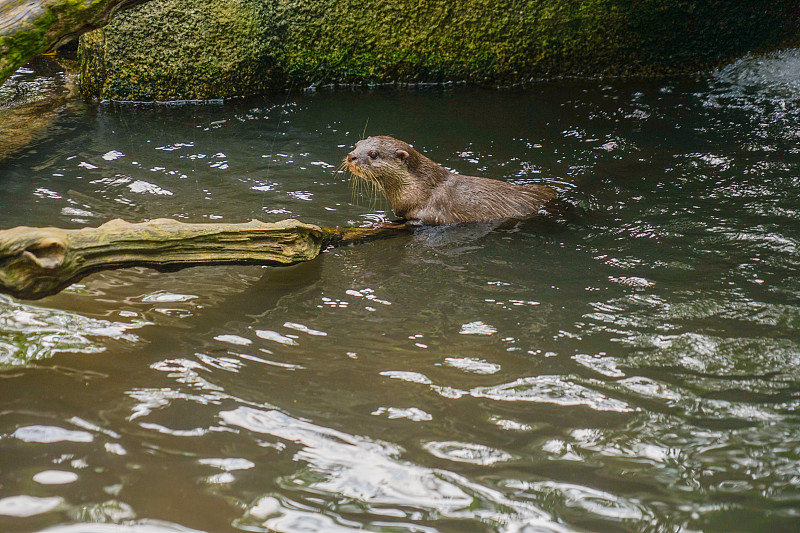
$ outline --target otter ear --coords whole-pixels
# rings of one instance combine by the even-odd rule
[[[397,156],[399,157],[401,161],[405,161],[409,156],[409,154],[407,151],[400,149],[399,148],[396,152]]]

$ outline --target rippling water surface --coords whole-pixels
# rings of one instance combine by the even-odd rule
[[[800,518],[800,51],[746,59],[705,77],[654,81],[552,82],[513,92],[454,88],[296,93],[271,99],[175,106],[88,104],[68,106],[52,123],[45,139],[0,164],[0,228],[22,225],[95,226],[115,217],[135,222],[165,216],[195,222],[298,219],[324,225],[362,225],[393,216],[385,204],[354,193],[336,166],[362,132],[399,136],[450,169],[521,183],[550,182],[588,208],[587,219],[559,231],[535,226],[425,228],[406,236],[331,250],[314,261],[287,268],[211,267],[164,273],[134,269],[93,274],[62,294],[31,303],[0,297],[0,530],[70,532],[380,531],[384,532],[673,531],[797,531]]]

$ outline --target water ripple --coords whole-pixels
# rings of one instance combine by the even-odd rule
[[[517,379],[512,382],[490,387],[479,387],[471,390],[469,394],[475,397],[491,399],[501,401],[550,403],[563,406],[585,406],[598,411],[613,411],[623,413],[631,412],[635,409],[623,401],[608,397],[597,390],[591,389],[574,382],[567,377],[551,375],[545,375]]]
[[[343,508],[334,514],[314,504],[314,495],[325,494],[341,495],[367,506],[370,513],[396,517],[401,520],[408,518],[417,521],[439,515],[457,519],[474,517],[508,531],[521,531],[528,527],[543,531],[567,531],[533,504],[509,500],[500,493],[470,482],[460,476],[441,470],[429,469],[398,459],[403,450],[393,445],[350,435],[295,419],[277,411],[268,411],[240,407],[232,411],[221,411],[220,418],[228,424],[261,434],[267,434],[302,445],[294,458],[308,464],[312,470],[302,469],[283,481],[286,490],[306,495],[303,503],[267,496],[251,505],[246,515],[237,522],[241,525],[250,524],[255,520],[262,526],[275,527],[285,518],[295,525],[286,525],[288,531],[302,523],[321,525],[334,524],[348,531],[358,524],[341,520]],[[500,511],[505,505],[513,509],[513,515]],[[320,515],[309,515],[313,508]],[[305,513],[296,513],[303,508]]]
[[[102,343],[103,338],[119,340],[134,344],[140,337],[128,331],[144,326],[146,322],[131,323],[115,322],[83,316],[79,314],[26,304],[14,301],[4,295],[0,295],[0,367],[7,365],[23,365],[38,360],[49,358],[60,352],[70,352],[91,354],[106,351]]]

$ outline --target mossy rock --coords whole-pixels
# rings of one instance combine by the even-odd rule
[[[663,74],[708,68],[752,50],[768,49],[799,40],[800,3],[781,0],[759,2],[731,1],[606,0],[421,0],[415,3],[401,0],[239,0],[216,2],[209,0],[155,0],[118,16],[109,26],[82,38],[82,93],[91,97],[140,100],[230,97],[257,94],[285,88],[336,83],[350,84],[463,81],[495,85],[512,85],[546,77],[577,76]]]
[[[273,86],[272,50],[276,47],[267,31],[270,26],[260,2],[251,0],[231,0],[224,2],[208,0],[149,2],[130,12],[118,14],[109,26],[83,35],[79,49],[81,69],[81,90],[82,94],[114,99],[145,100],[203,99],[263,93]]]

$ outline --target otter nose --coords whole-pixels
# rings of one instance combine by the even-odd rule
[[[354,152],[350,152],[347,156],[347,160],[350,162],[354,162],[357,158]]]

